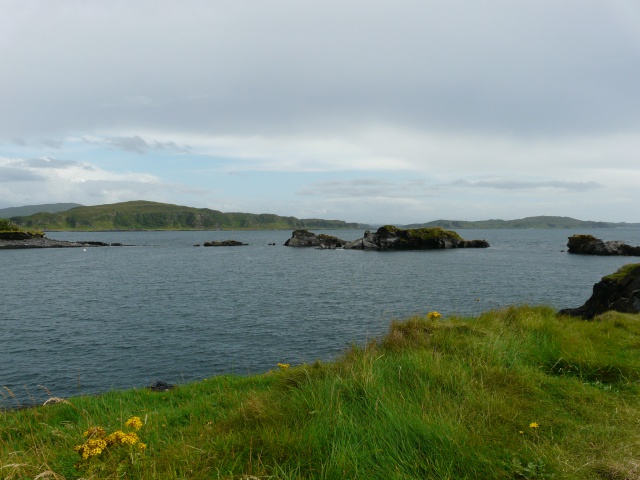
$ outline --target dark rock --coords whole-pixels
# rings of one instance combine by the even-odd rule
[[[342,248],[347,242],[336,237],[324,234],[317,234],[301,229],[293,231],[292,237],[285,242],[284,246],[301,247],[314,247],[322,249],[329,249]]]
[[[172,389],[176,387],[175,386],[161,381],[156,381],[148,387],[150,390],[160,392],[167,391]]]
[[[350,249],[379,250],[386,250],[390,249],[401,250],[467,248],[489,248],[489,243],[484,240],[464,240],[455,232],[437,227],[414,229],[401,229],[388,225],[379,228],[374,234],[366,230],[363,238],[347,243],[343,248]]]
[[[609,241],[605,242],[591,235],[574,235],[568,238],[568,253],[590,255],[615,255],[640,256],[640,246],[636,247],[630,246],[621,241]]]
[[[204,242],[203,246],[208,247],[230,246],[244,246],[248,245],[239,241],[233,240],[225,240],[223,241],[218,241]]]
[[[599,282],[594,285],[592,295],[583,306],[572,309],[564,309],[559,312],[560,314],[581,317],[587,319],[591,319],[596,316],[610,310],[626,313],[640,313],[640,264],[628,264],[619,269],[616,273],[603,277]]]

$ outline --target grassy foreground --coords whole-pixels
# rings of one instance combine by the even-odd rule
[[[609,312],[589,322],[558,316],[550,308],[525,306],[484,313],[477,317],[444,319],[417,317],[391,323],[389,334],[362,347],[353,347],[335,362],[288,367],[284,364],[267,374],[248,377],[219,376],[161,393],[143,389],[70,399],[35,408],[0,413],[0,478],[264,479],[272,478],[363,479],[640,479],[640,316]],[[136,442],[109,445],[99,454],[83,459],[73,448],[91,440],[82,433],[98,425],[108,432],[134,432],[136,425],[127,419],[138,416],[142,420]]]

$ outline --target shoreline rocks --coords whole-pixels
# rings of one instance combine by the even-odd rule
[[[486,248],[490,246],[486,240],[464,240],[455,232],[437,227],[413,229],[402,229],[388,225],[379,228],[375,233],[366,230],[363,238],[347,243],[343,248],[348,249],[377,250],[412,250],[435,249],[468,248]]]
[[[592,295],[582,307],[559,310],[559,314],[581,317],[587,319],[592,319],[596,316],[610,310],[613,310],[624,313],[640,313],[640,264],[629,264],[622,267],[615,273],[604,277],[594,285]]]
[[[0,249],[20,249],[43,248],[68,248],[91,247],[114,246],[125,246],[121,243],[108,243],[96,241],[79,241],[75,242],[71,241],[57,240],[46,238],[45,234],[26,232],[0,232]]]
[[[606,242],[591,235],[579,234],[569,237],[567,245],[568,249],[568,253],[588,255],[609,256],[617,255],[630,256],[640,256],[640,246],[636,247],[631,246],[621,241],[608,241]]]

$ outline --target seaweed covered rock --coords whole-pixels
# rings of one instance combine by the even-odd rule
[[[591,319],[595,316],[610,310],[613,310],[624,313],[640,313],[640,264],[629,264],[622,267],[615,273],[604,277],[594,285],[592,295],[583,306],[577,308],[560,310],[560,314],[582,317],[586,319]]]
[[[285,242],[284,246],[301,247],[312,247],[332,249],[333,248],[342,248],[347,242],[336,237],[324,234],[315,235],[316,234],[303,229],[293,231],[292,237]]]
[[[591,235],[579,234],[568,237],[568,253],[590,255],[617,255],[640,256],[640,246],[636,247],[628,245],[621,241],[608,241],[606,242]]]
[[[455,232],[437,227],[413,229],[402,229],[389,225],[381,227],[374,233],[366,231],[363,238],[347,243],[344,248],[350,249],[379,250],[395,249],[400,250],[439,249],[462,248],[487,248],[490,244],[485,240],[464,240]]]

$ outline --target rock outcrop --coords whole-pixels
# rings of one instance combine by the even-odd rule
[[[583,306],[572,309],[565,309],[558,312],[561,314],[581,317],[587,319],[591,319],[595,316],[610,310],[613,310],[624,313],[640,313],[640,264],[628,264],[619,269],[616,273],[603,277],[599,282],[594,285],[592,295]]]
[[[45,234],[40,233],[22,232],[0,232],[0,249],[19,249],[42,248],[68,248],[87,247],[110,246],[123,246],[123,243],[108,243],[96,241],[81,241],[77,242],[69,241],[57,240],[46,238]]]
[[[224,240],[222,241],[217,241],[205,242],[204,241],[203,246],[208,247],[231,246],[246,246],[247,244],[234,240]]]
[[[301,247],[314,247],[322,249],[332,249],[344,247],[347,242],[336,237],[324,234],[317,235],[307,230],[299,229],[292,232],[292,237],[285,242],[284,246]]]
[[[621,241],[608,241],[606,242],[591,235],[583,235],[574,235],[568,238],[568,253],[591,255],[615,255],[640,256],[640,246],[636,247],[628,245]]]
[[[402,250],[439,249],[462,248],[487,248],[490,244],[485,240],[464,240],[455,232],[437,227],[413,229],[401,229],[388,225],[379,228],[374,234],[367,230],[363,238],[347,243],[343,248],[348,249],[379,250],[387,250],[391,249]]]

